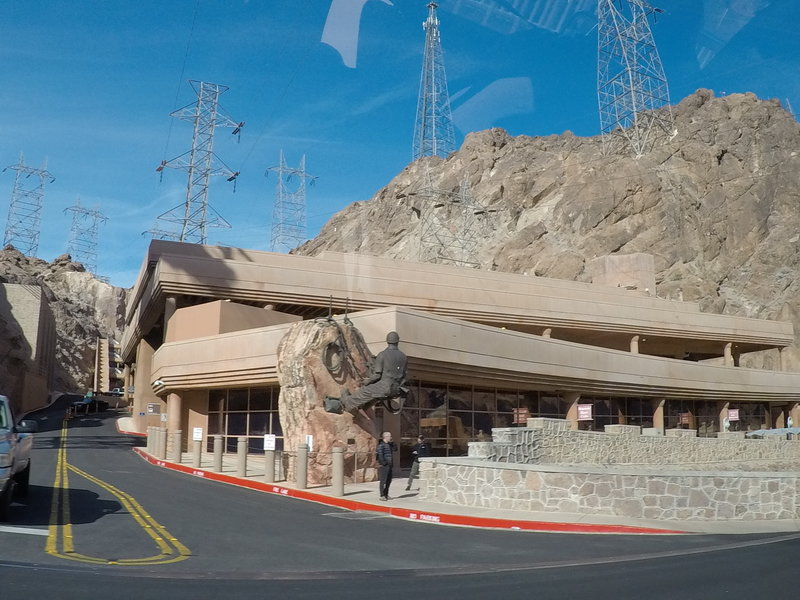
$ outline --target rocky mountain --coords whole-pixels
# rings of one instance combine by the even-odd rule
[[[645,252],[655,256],[658,297],[697,301],[705,311],[793,321],[800,341],[800,124],[775,101],[764,101],[749,93],[717,97],[709,90],[699,90],[672,108],[676,131],[638,159],[623,151],[604,152],[601,137],[581,138],[569,132],[546,137],[510,136],[500,128],[469,134],[460,149],[445,159],[425,158],[410,165],[369,201],[354,203],[333,217],[316,237],[295,251],[302,254],[315,254],[326,249],[416,260],[427,250],[423,225],[433,222],[429,211],[438,211],[441,222],[457,223],[458,202],[438,203],[425,188],[456,193],[464,180],[481,209],[470,230],[479,230],[474,253],[481,268],[589,282],[588,262],[599,256]],[[790,369],[800,369],[800,355],[796,346],[787,352]],[[749,360],[775,368],[775,354],[765,353]]]
[[[124,319],[124,313],[127,291],[99,280],[85,270],[82,264],[73,262],[68,254],[57,257],[52,263],[36,258],[27,257],[10,246],[0,251],[0,282],[41,286],[55,316],[57,336],[56,345],[56,369],[53,391],[82,392],[92,387],[92,381],[97,337],[108,337],[120,340]],[[14,328],[7,328],[5,334],[0,333],[0,346],[14,347],[20,345],[14,341]],[[4,369],[6,365],[0,364],[0,368]]]

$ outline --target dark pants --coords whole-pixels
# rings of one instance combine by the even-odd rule
[[[392,465],[386,466],[379,466],[379,479],[380,483],[379,485],[380,497],[388,497],[389,489],[390,485],[392,481]]]

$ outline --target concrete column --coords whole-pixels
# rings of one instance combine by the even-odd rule
[[[131,378],[130,365],[124,363],[123,372],[123,399],[127,407],[130,403],[130,397],[129,390],[131,383]]]
[[[307,473],[308,453],[309,449],[307,444],[299,444],[296,449],[295,472],[295,485],[297,489],[307,489]]]
[[[542,333],[542,337],[549,338],[551,338],[552,330],[552,328],[545,328]]]
[[[725,432],[729,430],[725,426],[726,421],[730,425],[728,419],[730,403],[728,402],[720,402],[719,405],[720,408],[719,413],[719,417],[718,426],[719,432]]]
[[[639,352],[639,341],[640,337],[638,335],[636,336],[631,337],[630,342],[630,352],[636,354],[640,353]]]
[[[779,355],[779,371],[785,371],[787,370],[786,366],[787,360],[785,351],[786,349],[782,347],[778,349]]]
[[[177,305],[177,300],[175,296],[167,296],[165,299],[164,320],[164,325],[163,330],[164,342],[167,338],[167,333],[170,319],[176,311]]]
[[[160,402],[160,398],[153,393],[150,379],[152,358],[154,353],[154,348],[145,340],[140,340],[136,352],[136,369],[134,375],[134,381],[135,391],[132,412],[133,426],[135,431],[144,431],[147,426],[146,407],[148,402]]]
[[[147,454],[152,455],[153,435],[152,426],[148,426],[147,429],[146,446],[145,450]]]
[[[732,350],[732,343],[727,343],[724,347],[724,366],[734,366],[734,362]]]
[[[223,454],[223,435],[215,435],[213,439],[213,465],[212,470],[216,472],[222,472]]]
[[[568,407],[566,419],[568,422],[570,429],[575,430],[579,430],[578,411],[578,405],[580,398],[580,393],[574,392],[567,392],[563,394],[563,398],[568,405]]]
[[[177,430],[172,432],[172,462],[179,463],[181,462],[182,454],[182,430]]]
[[[202,463],[202,440],[193,440],[192,466],[195,468],[200,468]]]
[[[167,456],[167,428],[161,427],[159,430],[159,446],[157,459],[166,460]]]
[[[792,427],[800,427],[800,403],[790,403],[789,408],[789,415],[792,419]]]
[[[275,483],[275,450],[265,450],[265,474],[264,478],[266,483]]]
[[[244,435],[237,438],[237,468],[236,475],[240,477],[246,477],[247,473],[247,461],[248,439]]]
[[[182,396],[175,392],[167,394],[167,426],[170,431],[176,431],[181,429],[182,405]]]
[[[344,496],[344,448],[340,447],[334,447],[332,450],[332,495],[340,497]]]
[[[664,416],[666,399],[657,399],[653,401],[653,427],[663,432],[664,432],[665,428],[665,414]]]

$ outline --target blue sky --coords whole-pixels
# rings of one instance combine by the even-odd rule
[[[367,200],[410,162],[427,9],[425,0],[5,0],[0,27],[0,167],[15,164],[23,151],[27,165],[46,165],[56,179],[46,187],[38,256],[49,261],[66,250],[71,218],[63,212],[80,198],[81,205],[101,211],[107,218],[98,238],[97,272],[119,286],[133,285],[156,216],[184,202],[186,173],[168,169],[160,179],[154,168],[161,162],[191,148],[192,124],[169,117],[169,113],[196,100],[189,79],[227,85],[219,103],[227,114],[246,123],[238,144],[228,128],[218,130],[213,149],[228,166],[241,172],[235,189],[221,177],[211,179],[209,202],[233,227],[209,231],[209,242],[263,250],[269,249],[276,178],[263,176],[266,168],[276,165],[282,148],[291,167],[305,154],[308,172],[319,177],[307,195],[308,235],[312,238],[332,215],[352,202]],[[596,86],[595,0],[439,0],[439,18],[458,144],[469,131],[501,126],[514,135],[595,134],[599,131]],[[800,3],[795,0],[664,0],[653,3],[664,10],[653,27],[674,103],[702,86],[719,94],[751,91],[763,98],[777,98],[800,111]],[[5,229],[14,173],[0,175],[0,226]]]

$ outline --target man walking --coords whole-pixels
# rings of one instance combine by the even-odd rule
[[[424,457],[429,457],[431,454],[430,447],[425,440],[424,436],[420,434],[417,439],[417,443],[412,448],[412,452],[413,460],[411,468],[411,472],[407,484],[406,491],[410,491],[413,479],[418,477],[419,471],[419,458]]]
[[[379,487],[380,499],[385,501],[389,500],[389,488],[392,480],[393,460],[394,443],[392,441],[392,436],[390,432],[383,432],[382,438],[377,447],[377,458],[379,465]]]

